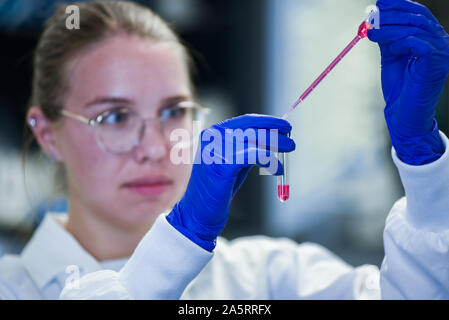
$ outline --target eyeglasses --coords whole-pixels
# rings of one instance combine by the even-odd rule
[[[140,115],[126,107],[113,108],[102,113],[92,119],[76,114],[64,109],[61,111],[62,115],[72,118],[93,127],[95,131],[96,140],[100,148],[106,152],[118,154],[128,152],[140,144],[144,135],[146,126],[145,123],[150,120],[158,122],[158,129],[166,141],[170,141],[170,136],[175,129],[185,129],[190,133],[193,129],[193,125],[195,121],[201,121],[203,116],[210,111],[208,109],[192,101],[181,101],[163,108],[159,110],[157,117],[153,117],[144,119]]]

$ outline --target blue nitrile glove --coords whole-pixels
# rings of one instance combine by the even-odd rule
[[[200,141],[188,186],[183,198],[176,204],[171,212],[167,217],[168,222],[189,239],[206,250],[211,251],[215,248],[215,240],[224,228],[228,218],[231,202],[234,196],[246,178],[251,168],[255,165],[266,168],[271,174],[278,175],[282,174],[283,168],[275,156],[275,152],[290,152],[296,149],[294,141],[286,136],[292,129],[288,122],[279,118],[261,115],[244,115],[217,124],[203,131],[200,136]],[[244,143],[237,143],[237,139],[228,139],[233,133],[237,136],[248,135],[248,139],[241,138]]]
[[[379,44],[381,53],[382,75],[382,88],[386,103],[385,116],[391,139],[398,156],[405,163],[411,165],[422,165],[430,163],[440,158],[445,151],[435,118],[437,104],[447,78],[449,69],[449,37],[437,20],[426,7],[413,1],[399,0],[380,0],[376,2],[380,12],[380,29],[373,29],[368,32],[368,38]]]

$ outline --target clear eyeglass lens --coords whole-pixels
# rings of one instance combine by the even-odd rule
[[[133,148],[133,147],[139,140],[139,129],[141,125],[140,117],[135,113],[127,109],[124,108],[120,109],[114,109],[102,114],[97,122],[96,131],[97,140],[102,147],[108,151],[117,153],[126,152]]]
[[[96,134],[97,140],[100,145],[104,150],[115,153],[122,153],[127,152],[134,148],[139,143],[142,133],[148,132],[148,127],[145,127],[145,132],[142,132],[143,119],[137,113],[125,108],[108,110],[97,118]],[[179,129],[183,129],[190,134],[193,128],[193,124],[199,111],[198,106],[192,103],[188,103],[184,102],[162,109],[159,115],[159,122],[157,126],[168,143],[170,143],[170,137],[173,131]]]
[[[197,110],[196,108],[189,106],[176,105],[176,106],[168,108],[162,110],[160,115],[161,119],[161,124],[163,133],[166,140],[169,141],[173,131],[181,129],[186,130],[186,134],[187,133],[191,134],[193,128],[193,124]]]

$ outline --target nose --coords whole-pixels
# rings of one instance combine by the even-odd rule
[[[167,155],[168,151],[168,146],[164,137],[161,131],[160,123],[155,119],[145,119],[140,133],[141,137],[139,145],[135,147],[134,152],[137,161],[140,162],[147,160],[154,162],[160,161],[162,159]]]

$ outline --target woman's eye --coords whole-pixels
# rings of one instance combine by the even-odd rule
[[[101,124],[108,125],[114,125],[121,124],[125,123],[128,119],[129,118],[129,114],[130,113],[125,110],[113,110],[108,112],[104,115],[102,119]]]
[[[161,114],[161,119],[165,120],[169,119],[173,119],[182,118],[185,114],[186,111],[185,108],[175,107],[170,107],[172,108],[168,108],[162,109]]]

